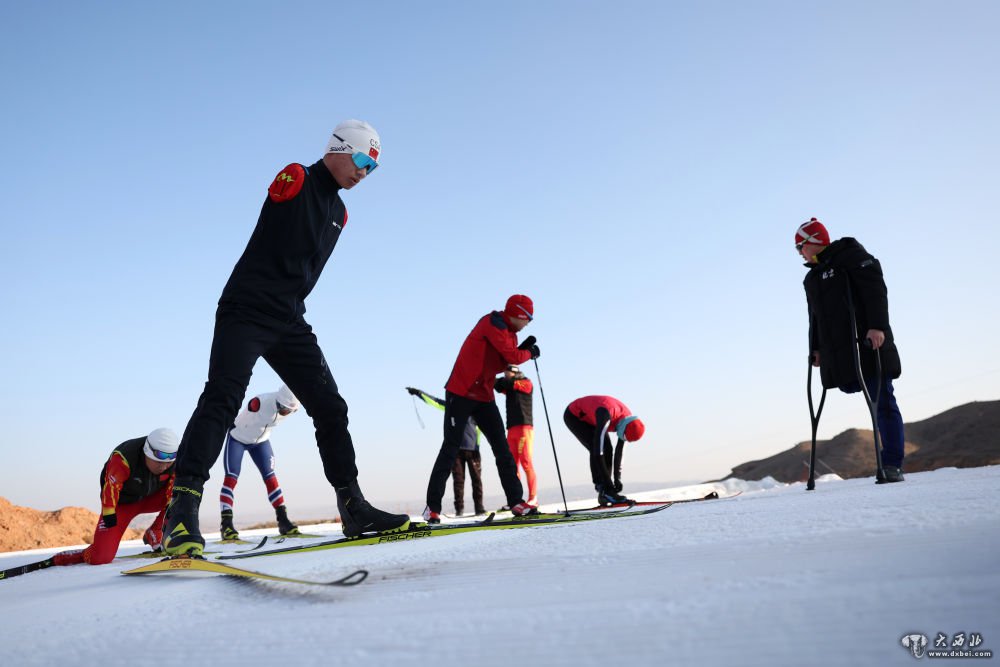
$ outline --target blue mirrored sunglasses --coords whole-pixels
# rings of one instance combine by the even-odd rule
[[[150,447],[150,449],[153,453],[157,460],[164,461],[172,461],[176,459],[177,453],[175,452],[163,452],[154,448]]]
[[[378,166],[378,162],[368,155],[360,152],[354,152],[352,155],[352,159],[357,168],[366,168],[366,173],[371,174]]]

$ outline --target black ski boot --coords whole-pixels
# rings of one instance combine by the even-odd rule
[[[596,485],[596,489],[598,493],[597,500],[600,507],[609,507],[620,504],[631,504],[630,500],[612,488],[606,488],[602,485]]]
[[[405,531],[409,526],[410,520],[407,514],[391,514],[373,507],[364,497],[356,481],[346,487],[336,488],[337,499],[344,535],[348,537],[356,537],[363,533],[380,532],[398,532]]]
[[[275,509],[279,533],[281,535],[299,535],[300,532],[296,524],[295,524],[288,518],[286,506],[282,505]]]
[[[884,482],[888,483],[892,483],[905,481],[901,468],[896,466],[883,466]]]
[[[171,500],[167,508],[165,518],[163,547],[165,552],[168,556],[183,556],[202,557],[205,543],[204,538],[200,535],[198,513],[202,494],[198,489],[182,486],[174,486]]]
[[[222,540],[240,540],[239,535],[237,530],[235,529],[233,521],[233,510],[221,510],[221,517],[220,532]]]

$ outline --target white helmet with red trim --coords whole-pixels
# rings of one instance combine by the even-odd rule
[[[351,154],[359,152],[368,156],[377,162],[381,160],[381,147],[379,135],[371,125],[364,121],[351,119],[343,122],[336,126],[328,143],[325,153],[344,153]]]

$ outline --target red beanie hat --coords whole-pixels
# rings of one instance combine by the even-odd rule
[[[826,228],[817,218],[813,217],[798,228],[795,235],[795,245],[804,244],[808,244],[826,246],[830,245],[830,237]]]
[[[627,424],[625,431],[625,439],[629,442],[634,442],[642,438],[645,431],[645,427],[643,423],[640,419],[636,418]]]
[[[517,294],[510,296],[505,305],[504,314],[509,318],[517,318],[533,320],[533,303],[531,299],[524,295]]]

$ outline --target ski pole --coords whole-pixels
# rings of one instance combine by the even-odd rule
[[[569,515],[568,505],[566,498],[557,455],[550,421],[547,409],[544,392],[540,376],[537,358],[533,359],[536,371],[536,375],[543,404],[543,410],[545,414],[547,425],[554,456],[560,488],[564,505],[565,515]]]
[[[426,429],[424,423],[419,413],[416,402],[416,398],[417,397],[413,396],[413,405],[418,422],[422,429]]]
[[[848,306],[851,320],[852,338],[856,375],[870,412],[873,428],[876,465],[876,484],[886,483],[882,464],[881,447],[881,440],[877,422],[877,401],[879,397],[882,381],[881,377],[882,373],[880,355],[876,349],[877,372],[876,377],[876,396],[873,400],[863,377],[860,354],[860,345],[862,338],[858,335],[855,310],[850,284],[848,282],[847,287]],[[871,348],[871,342],[865,337],[864,342],[867,347]]]
[[[826,393],[826,388],[823,389],[818,409],[814,412],[812,392],[812,383],[811,379],[812,375],[813,361],[811,354],[808,361],[807,386],[807,393],[812,431],[811,449],[809,471],[809,477],[807,483],[807,491],[815,490],[815,471],[817,440],[818,425],[825,401]]]

